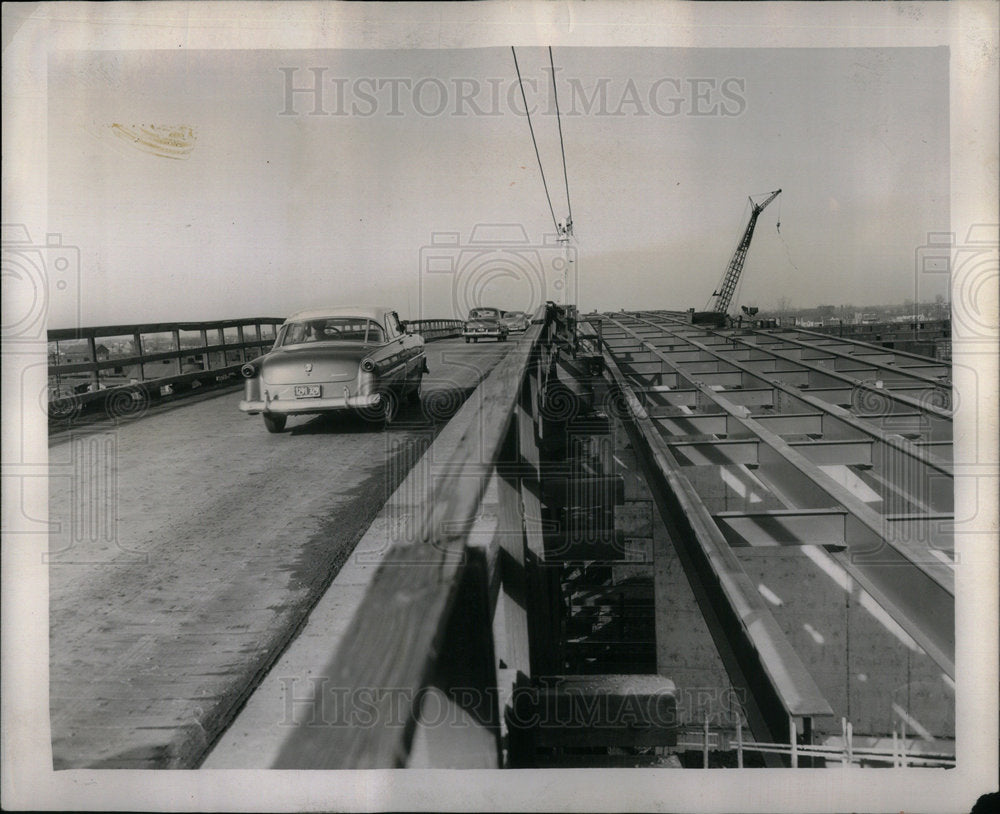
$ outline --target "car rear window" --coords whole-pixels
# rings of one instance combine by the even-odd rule
[[[331,317],[312,320],[294,321],[284,326],[277,344],[281,346],[332,341],[344,341],[381,344],[385,341],[383,328],[376,322],[362,317]]]

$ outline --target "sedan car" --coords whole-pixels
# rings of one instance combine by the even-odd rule
[[[266,428],[272,433],[283,432],[288,416],[354,410],[387,423],[392,420],[402,399],[418,400],[422,376],[427,370],[423,337],[406,333],[395,311],[380,307],[316,308],[297,313],[282,323],[271,352],[243,365],[246,393],[238,408],[251,415],[262,414]]]
[[[471,309],[463,327],[463,333],[466,343],[473,341],[477,342],[481,339],[493,338],[500,342],[506,341],[508,330],[501,320],[501,311],[496,308],[481,307]]]
[[[501,323],[505,325],[510,333],[517,332],[523,332],[528,329],[530,322],[528,315],[522,311],[503,311],[501,319]]]

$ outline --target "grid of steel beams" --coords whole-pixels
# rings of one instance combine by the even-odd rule
[[[683,478],[729,546],[823,545],[835,560],[948,675],[954,678],[954,592],[952,432],[950,368],[939,361],[837,337],[818,338],[796,330],[724,330],[692,325],[675,312],[651,312],[603,314],[601,329],[604,346],[670,453],[665,459],[673,478]]]

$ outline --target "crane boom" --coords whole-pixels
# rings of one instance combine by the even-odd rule
[[[718,290],[713,292],[714,303],[710,301],[708,311],[723,314],[727,314],[740,277],[753,234],[758,216],[783,190],[779,189],[770,193],[768,197],[759,205],[750,198],[752,210],[748,224],[724,275]]]

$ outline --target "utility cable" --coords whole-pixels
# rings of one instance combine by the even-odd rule
[[[790,248],[779,230],[778,235],[785,250],[786,256],[790,264],[797,273],[801,273],[800,270],[793,260],[790,252]]]
[[[566,233],[568,237],[572,235],[573,224],[572,213],[568,183],[568,176],[563,136],[561,125],[561,118],[558,101],[555,71],[551,46],[548,47],[553,87],[553,96],[556,110],[562,160],[567,201],[568,213],[566,225]]]
[[[543,186],[554,225],[557,234],[559,234],[559,229],[558,222],[555,215],[546,181],[538,147],[531,120],[522,79],[517,60],[515,48],[511,46],[512,53],[517,74],[522,97],[524,103],[526,116],[539,168]]]

